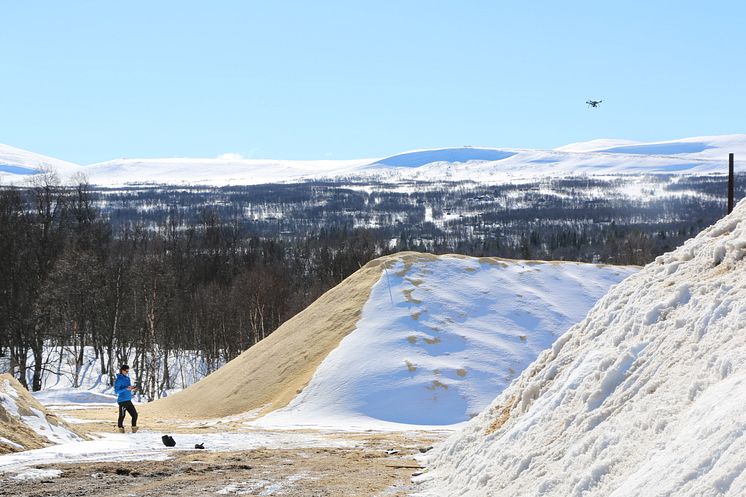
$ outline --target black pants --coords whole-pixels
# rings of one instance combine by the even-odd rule
[[[129,413],[131,417],[131,423],[133,427],[137,425],[138,414],[132,402],[130,401],[124,401],[118,403],[119,408],[118,425],[119,428],[123,428],[123,423],[126,413]]]

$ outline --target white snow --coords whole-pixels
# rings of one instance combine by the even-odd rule
[[[595,497],[661,496],[694,497],[746,495],[746,325],[746,202],[741,202],[733,213],[671,253],[665,254],[610,291],[580,323],[559,339],[478,417],[422,459],[431,469],[421,477],[421,495],[438,496],[529,495]]]
[[[384,273],[373,289],[355,329],[327,357],[316,371],[310,383],[286,408],[272,412],[253,424],[268,427],[330,426],[347,429],[402,429],[452,425],[464,422],[475,416],[530,363],[573,324],[581,320],[594,303],[614,284],[635,272],[638,268],[603,266],[575,263],[543,263],[516,261],[489,262],[467,257],[443,256],[436,260],[417,262],[407,269],[402,261]]]
[[[557,151],[568,152],[590,152],[602,150],[614,147],[639,144],[640,142],[630,140],[616,139],[595,139],[590,141],[578,142],[569,144],[553,149]]]
[[[42,391],[33,392],[34,397],[44,405],[83,404],[99,404],[106,403],[113,404],[117,399],[107,375],[102,374],[101,360],[92,346],[84,347],[80,365],[75,364],[80,355],[79,351],[71,347],[61,347],[48,344],[43,352],[45,370],[42,379]],[[210,371],[218,368],[222,363],[209,364],[199,352],[190,350],[172,351],[168,354],[168,369],[171,387],[158,393],[162,397],[183,389],[205,377]],[[31,385],[35,361],[30,351],[27,361],[27,384]],[[157,377],[162,379],[165,363],[162,353],[157,360]],[[10,367],[9,357],[0,358],[0,371],[8,371]],[[133,373],[137,369],[133,360],[137,355],[137,350],[133,348],[126,355],[133,366]],[[108,363],[108,354],[103,352],[104,363]],[[136,395],[135,402],[145,399]]]
[[[263,496],[279,494],[286,494],[291,488],[304,480],[312,479],[307,473],[300,473],[288,476],[278,481],[274,482],[262,479],[255,479],[244,482],[238,482],[227,485],[216,492],[219,495],[256,495]]]
[[[57,469],[50,469],[28,468],[10,477],[10,479],[15,480],[36,480],[54,478],[59,477],[62,473],[62,471]]]
[[[0,437],[0,443],[2,443],[8,445],[17,449],[19,449],[23,450],[24,448],[23,446],[3,437]]]
[[[470,162],[473,161],[499,161],[515,155],[515,152],[491,148],[467,147],[460,147],[456,148],[448,148],[411,151],[381,159],[376,160],[374,165],[380,167],[418,167],[434,163]]]
[[[96,440],[77,442],[70,442],[29,451],[0,455],[0,473],[13,472],[32,465],[85,463],[87,462],[165,460],[174,452],[197,451],[194,447],[196,443],[203,443],[206,451],[236,451],[263,448],[288,449],[326,447],[354,447],[359,442],[346,440],[341,437],[317,433],[292,431],[286,432],[247,429],[240,432],[204,433],[180,433],[172,435],[177,443],[176,447],[171,448],[164,446],[161,440],[162,434],[148,431],[141,431],[136,434],[99,433]]]
[[[3,380],[0,384],[0,405],[8,415],[18,420],[32,429],[37,433],[51,442],[56,443],[61,443],[81,440],[80,437],[63,426],[54,425],[48,421],[44,413],[28,405],[27,409],[31,414],[24,415],[18,407],[19,394],[12,386],[8,380]]]
[[[71,175],[79,169],[79,165],[9,146],[9,145],[0,144],[0,184],[9,182],[17,183],[24,180],[29,176],[37,173],[43,169],[52,169],[65,176]]]
[[[65,179],[82,172],[92,183],[107,186],[134,184],[210,185],[242,185],[305,180],[343,178],[380,181],[391,183],[407,180],[434,181],[476,181],[491,184],[562,175],[673,174],[723,174],[727,172],[727,153],[735,153],[738,158],[746,155],[746,134],[698,137],[647,143],[624,140],[603,139],[571,144],[551,150],[479,147],[469,146],[410,151],[383,158],[343,160],[294,160],[244,159],[232,154],[214,158],[174,158],[118,159],[91,165],[79,166],[0,144],[0,182],[19,182],[42,165],[55,167]],[[738,171],[746,170],[738,159],[735,165]]]
[[[308,177],[344,175],[370,163],[372,159],[342,160],[282,160],[168,158],[170,159],[119,159],[83,167],[79,169],[92,183],[104,185],[145,184],[234,185],[246,185],[279,182],[290,180],[301,180]]]

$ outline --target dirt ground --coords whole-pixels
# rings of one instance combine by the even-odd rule
[[[169,453],[170,459],[159,461],[124,461],[36,465],[31,468],[61,470],[61,475],[33,480],[14,480],[10,474],[0,474],[0,496],[34,497],[93,496],[101,497],[223,495],[318,497],[336,496],[343,497],[404,497],[412,491],[411,476],[421,469],[413,457],[444,437],[444,433],[414,432],[401,433],[367,432],[363,433],[325,432],[323,436],[332,440],[336,438],[355,442],[353,446],[339,447],[260,448],[238,451],[182,450]],[[79,425],[93,432],[112,429],[114,425],[99,421],[111,410],[64,411],[64,415],[74,416],[81,422],[87,417],[92,423]],[[215,425],[181,427],[176,423],[169,426],[170,432],[229,432],[242,429],[239,421]],[[163,422],[143,425],[143,430],[158,432],[164,427]],[[392,449],[398,451],[395,455],[386,452]]]
[[[187,452],[165,461],[119,462],[40,466],[46,469],[55,468],[63,471],[59,477],[30,481],[3,480],[0,486],[0,496],[108,496],[113,497],[122,496],[248,495],[253,496],[266,495],[315,497],[328,496],[406,496],[411,488],[410,482],[411,474],[417,470],[418,464],[410,457],[387,456],[383,450],[373,450],[312,448],[295,450],[262,449],[243,452],[197,453]]]

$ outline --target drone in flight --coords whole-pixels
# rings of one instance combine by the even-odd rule
[[[596,108],[604,101],[602,100],[597,100],[599,101],[593,100],[589,100],[585,103],[589,106],[588,107]]]

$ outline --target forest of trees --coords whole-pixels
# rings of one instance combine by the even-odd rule
[[[84,345],[94,347],[102,369],[113,377],[118,363],[135,351],[134,366],[142,389],[149,399],[170,386],[167,367],[157,378],[158,363],[165,363],[170,350],[199,350],[208,363],[221,364],[256,343],[335,284],[384,250],[364,231],[338,232],[325,230],[296,244],[250,236],[234,224],[224,223],[208,209],[203,209],[198,223],[183,225],[175,215],[153,229],[134,224],[114,229],[93,205],[87,185],[63,188],[50,176],[39,179],[31,189],[0,189],[0,356],[9,358],[10,369],[29,389],[38,390],[47,371],[45,347],[64,347],[75,352],[82,367]]]
[[[93,348],[99,365],[112,381],[118,363],[130,359],[146,398],[152,399],[171,387],[167,357],[185,350],[197,351],[207,364],[217,367],[273,332],[277,327],[374,257],[402,250],[532,259],[557,259],[641,265],[691,237],[723,215],[722,178],[695,177],[684,180],[651,180],[651,188],[671,192],[696,192],[692,195],[664,195],[630,198],[619,194],[625,180],[556,179],[535,185],[419,185],[407,192],[375,186],[316,183],[216,188],[136,188],[112,190],[94,188],[84,183],[63,187],[53,174],[44,174],[24,188],[0,187],[0,360],[30,390],[39,390],[50,371],[44,350],[63,347],[75,357],[74,380],[83,365],[84,347]]]

